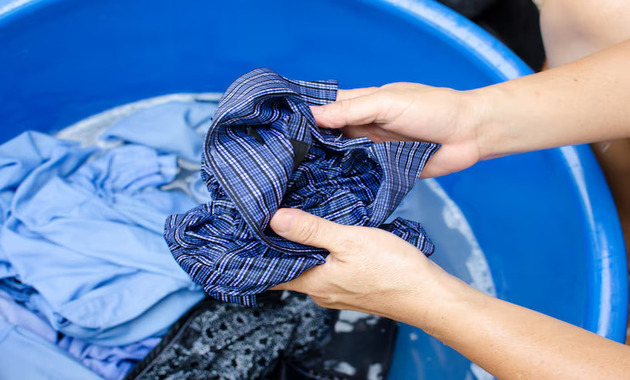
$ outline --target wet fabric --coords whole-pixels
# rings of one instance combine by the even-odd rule
[[[102,380],[102,378],[85,367],[57,346],[26,328],[12,324],[0,318],[0,372],[0,379],[47,379],[82,380]]]
[[[7,293],[0,291],[0,319],[2,319],[9,324],[26,329],[39,336],[44,340],[53,343],[57,341],[57,334],[45,320],[39,316],[15,302]]]
[[[205,185],[200,177],[200,158],[203,148],[203,138],[210,126],[212,117],[215,113],[218,101],[218,97],[214,100],[174,101],[155,105],[135,112],[116,121],[99,136],[100,140],[109,143],[129,143],[152,147],[160,152],[177,155],[179,172],[172,182],[161,186],[161,190],[179,190],[187,194],[198,203],[204,203],[209,201],[209,195]]]
[[[182,159],[193,162],[199,166],[200,157],[203,149],[203,139],[199,136],[205,134],[210,125],[211,118],[216,109],[216,102],[210,101],[172,101],[139,110],[115,122],[102,133],[99,137],[102,141],[131,143],[150,147],[162,153],[172,154]]]
[[[51,373],[59,373],[61,378],[85,378],[86,368],[104,379],[120,379],[155,346],[171,324],[205,295],[174,262],[162,237],[163,220],[167,214],[192,207],[196,202],[179,191],[163,191],[182,174],[180,163],[200,154],[203,137],[216,106],[213,102],[177,101],[152,106],[148,109],[117,117],[113,123],[106,122],[69,134],[80,143],[33,132],[27,132],[0,146],[0,317],[7,335],[0,343],[0,356],[15,359],[3,362],[0,377],[15,373],[30,379],[49,378]],[[24,359],[32,363],[31,372],[24,370]],[[202,183],[197,169],[195,183]]]
[[[2,218],[0,258],[7,270],[0,286],[15,299],[21,299],[25,306],[44,315],[54,329],[71,336],[106,345],[123,345],[147,338],[164,330],[204,296],[173,261],[161,236],[163,217],[176,210],[184,210],[194,204],[190,198],[178,192],[159,191],[159,186],[170,182],[177,173],[176,156],[164,154],[145,146],[126,145],[104,152],[96,148],[81,148],[77,143],[58,139],[37,132],[27,132],[0,146],[0,206]]]
[[[325,261],[327,251],[284,240],[267,228],[272,216],[279,207],[298,208],[341,224],[378,227],[394,233],[416,246],[427,255],[433,253],[433,246],[419,223],[401,219],[383,225],[385,220],[415,183],[427,161],[438,148],[437,144],[409,142],[387,142],[376,144],[365,138],[349,139],[341,135],[339,131],[318,129],[308,106],[325,104],[335,100],[337,84],[333,81],[312,82],[289,80],[268,69],[257,69],[237,79],[227,90],[221,100],[206,139],[202,162],[202,175],[212,200],[185,213],[170,216],[166,221],[165,238],[177,262],[210,295],[221,300],[255,306],[257,295],[278,284],[294,279],[303,272]]]
[[[25,307],[44,315],[54,329],[68,335],[103,345],[120,345],[129,344],[157,334],[164,330],[184,312],[204,296],[172,259],[161,235],[163,218],[175,210],[185,210],[195,203],[181,192],[164,192],[158,187],[173,180],[177,172],[176,157],[139,145],[124,145],[108,151],[79,147],[77,143],[58,139],[37,132],[27,132],[0,146],[0,193],[3,222],[0,231],[0,259],[10,264],[13,286],[3,289],[17,299],[23,297]]]
[[[59,338],[56,344],[58,347],[77,360],[81,362],[84,366],[105,379],[110,380],[118,380],[123,379],[130,370],[136,366],[138,362],[145,358],[150,351],[160,343],[161,338],[151,338],[145,339],[139,342],[121,346],[104,346],[92,344],[76,338],[66,336]]]
[[[66,336],[55,331],[46,320],[17,303],[6,293],[0,291],[0,320],[4,320],[6,327],[11,330],[23,331],[28,330],[29,332],[22,336],[21,343],[34,333],[41,339],[36,339],[41,345],[48,346],[51,352],[57,352],[54,348],[42,342],[47,342],[57,347],[60,355],[64,357],[68,355],[82,363],[87,368],[103,378],[113,380],[120,379],[143,358],[160,342],[160,338],[150,338],[130,345],[113,347],[90,344],[79,339]],[[16,349],[11,347],[9,341],[0,341],[0,351],[4,356],[4,352]],[[23,363],[16,362],[15,366],[23,366]]]
[[[129,373],[126,379],[145,380],[162,379],[209,379],[222,380],[259,379],[269,377],[279,361],[296,361],[308,356],[310,352],[327,338],[331,329],[332,311],[319,307],[309,298],[303,295],[293,294],[278,302],[262,303],[261,307],[254,309],[232,304],[220,302],[210,298],[206,299],[179,320],[164,338],[161,344],[157,347],[133,370]]]

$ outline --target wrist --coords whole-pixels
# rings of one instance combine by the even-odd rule
[[[448,273],[436,264],[428,260],[423,263],[426,267],[422,269],[418,268],[408,275],[401,276],[407,285],[404,291],[398,293],[393,299],[383,316],[417,327],[436,337],[441,335],[440,329],[444,326],[444,320],[450,318],[453,314],[453,309],[465,301],[467,292],[473,289],[462,281]]]
[[[461,116],[466,119],[462,122],[467,123],[465,127],[469,132],[478,153],[479,161],[489,159],[506,154],[501,148],[505,147],[505,142],[502,141],[500,124],[497,105],[504,95],[499,90],[492,86],[473,90],[462,92],[464,109]]]

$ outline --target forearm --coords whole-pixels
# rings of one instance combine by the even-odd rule
[[[619,379],[630,378],[630,348],[603,338],[574,326],[530,310],[487,296],[443,272],[435,282],[442,290],[435,290],[429,305],[418,301],[419,297],[407,297],[393,313],[401,313],[393,317],[421,328],[461,353],[500,379]]]
[[[481,160],[492,157],[565,145],[585,143],[630,137],[630,48],[630,40],[580,60],[551,70],[464,93],[469,100],[472,126],[476,131]]]

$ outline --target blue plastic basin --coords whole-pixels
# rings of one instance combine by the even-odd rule
[[[27,129],[54,131],[86,117],[118,105],[153,96],[172,93],[222,91],[238,76],[255,67],[267,66],[288,77],[299,79],[338,78],[342,88],[379,85],[395,81],[411,81],[466,90],[529,74],[530,70],[510,51],[472,23],[432,1],[408,0],[233,0],[229,1],[159,0],[82,0],[0,1],[0,141],[4,141]],[[487,161],[465,171],[439,179],[440,184],[465,213],[487,258],[499,297],[546,313],[620,342],[624,340],[627,320],[627,269],[619,223],[607,185],[588,147],[582,146],[543,151]],[[411,327],[402,327],[390,379],[464,379],[470,368],[468,361],[435,340],[407,340]]]

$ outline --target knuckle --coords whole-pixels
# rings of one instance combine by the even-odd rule
[[[353,105],[352,99],[345,99],[339,102],[340,111],[344,114],[348,114],[352,109],[352,105]]]
[[[318,297],[314,296],[311,295],[312,300],[316,303],[315,304],[321,307],[327,308],[328,306],[324,301],[324,300]]]
[[[318,241],[321,234],[321,227],[318,223],[314,223],[311,221],[307,221],[309,222],[303,223],[299,226],[297,233],[301,236],[302,240],[305,244],[312,245],[312,243],[316,243]]]
[[[387,91],[393,89],[395,89],[399,83],[395,82],[397,83],[389,83],[382,86],[379,89],[383,91]]]
[[[335,297],[331,295],[325,295],[321,296],[315,295],[311,295],[311,297],[316,304],[321,307],[328,308],[336,308],[338,302],[337,301]]]

